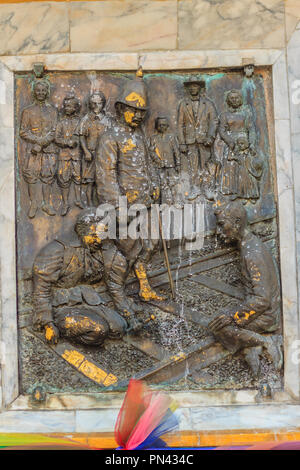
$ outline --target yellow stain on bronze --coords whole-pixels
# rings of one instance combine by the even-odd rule
[[[142,96],[135,92],[131,92],[127,97],[126,95],[126,101],[130,102],[135,103],[137,107],[145,107],[146,103],[144,98]]]
[[[132,111],[126,111],[124,114],[125,119],[126,123],[131,124],[132,120],[134,116],[134,112]]]
[[[140,66],[137,71],[136,73],[136,77],[141,78],[143,77],[143,70],[141,66]]]
[[[101,243],[102,240],[97,236],[93,235],[85,235],[83,238],[84,243],[87,245],[93,244],[94,242]]]
[[[46,326],[45,329],[45,337],[47,341],[51,341],[54,336],[54,332],[52,327],[50,326]]]
[[[131,138],[129,139],[128,139],[126,143],[123,147],[123,152],[126,153],[136,147],[136,146]],[[125,115],[127,114],[131,114],[130,112],[126,112]]]
[[[160,296],[153,290],[152,289],[147,278],[146,270],[145,269],[143,265],[141,264],[135,270],[137,278],[138,278],[140,286],[140,290],[139,295],[144,301],[155,300],[164,300],[164,298]]]
[[[65,360],[78,369],[82,362],[84,361],[85,357],[84,355],[79,352],[75,350],[65,350],[62,356]]]
[[[130,203],[134,202],[137,198],[139,194],[140,193],[136,190],[134,190],[126,192],[126,196],[129,203]]]
[[[109,386],[117,382],[117,377],[114,375],[110,373],[110,375],[109,373],[103,383],[103,385],[108,386]]]
[[[153,192],[153,196],[156,201],[159,197],[160,193],[160,189],[158,188],[156,188]]]
[[[74,327],[74,325],[79,326],[83,328],[87,328],[91,327],[97,332],[101,330],[101,328],[99,324],[91,319],[87,317],[83,317],[82,319],[78,320],[74,320],[74,318],[72,317],[67,317],[69,316],[65,317],[65,327],[68,328]]]
[[[181,352],[178,354],[173,356],[172,355],[170,359],[175,362],[176,362],[186,359],[186,354],[182,352]]]
[[[214,205],[214,206],[219,207],[222,205],[221,201],[219,200],[217,200]]]
[[[155,152],[159,159],[162,160],[162,158],[159,151],[158,147],[155,147]]]
[[[239,311],[235,312],[234,317],[234,319],[238,322],[240,322],[239,312],[237,312]]]
[[[85,360],[80,366],[78,369],[81,372],[86,376],[96,382],[100,384],[102,384],[106,378],[108,374],[103,370],[99,368],[88,360]]]
[[[97,383],[102,385],[107,386],[111,385],[117,382],[118,378],[114,375],[105,371],[86,359],[84,355],[79,352],[75,350],[65,350],[62,356],[63,358],[77,369],[84,375]]]
[[[248,320],[250,317],[251,316],[255,314],[257,312],[254,310],[252,310],[248,312],[240,312],[239,314],[238,310],[234,315],[234,318],[238,324],[242,322],[244,320]],[[240,318],[240,313],[244,314],[243,315],[243,318]]]

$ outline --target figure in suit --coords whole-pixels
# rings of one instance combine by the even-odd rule
[[[193,78],[183,83],[189,95],[179,103],[178,112],[178,138],[181,152],[187,157],[183,161],[183,171],[187,172],[189,176],[191,191],[188,199],[194,199],[201,193],[200,188],[200,180],[206,191],[211,185],[211,180],[215,170],[212,160],[212,148],[216,135],[218,123],[218,117],[215,105],[205,94],[205,81]]]
[[[30,201],[30,208],[27,217],[34,218],[38,209],[38,181],[42,182],[43,202],[42,210],[52,217],[56,212],[52,205],[51,197],[52,187],[56,175],[57,167],[57,149],[54,141],[57,122],[57,111],[55,107],[47,102],[50,95],[50,85],[46,79],[39,79],[34,82],[33,91],[34,103],[23,110],[21,118],[20,132],[19,135],[26,143],[25,159],[22,162],[22,170],[23,176],[28,186],[28,190]]]

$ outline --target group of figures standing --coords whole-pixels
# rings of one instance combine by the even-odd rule
[[[249,200],[255,204],[260,195],[259,188],[259,180],[262,174],[263,162],[256,149],[256,134],[254,121],[249,107],[244,105],[242,94],[239,90],[233,89],[226,93],[227,110],[219,116],[212,100],[205,95],[205,82],[192,79],[184,83],[189,95],[179,103],[178,118],[178,136],[180,151],[186,156],[185,160],[188,165],[192,192],[189,199],[193,199],[203,192],[209,199],[213,198],[214,191],[233,199],[240,198],[245,202]]]
[[[51,216],[56,214],[52,204],[52,186],[56,177],[61,192],[62,200],[61,215],[66,215],[69,209],[69,195],[71,183],[74,182],[75,198],[75,205],[83,209],[81,193],[83,189],[87,206],[92,205],[92,191],[95,180],[95,153],[98,140],[101,135],[110,124],[103,111],[106,102],[104,94],[100,91],[91,95],[89,101],[89,112],[80,120],[80,101],[74,94],[70,93],[63,99],[63,112],[60,120],[56,108],[47,102],[50,95],[50,83],[44,79],[39,79],[33,83],[33,95],[35,99],[35,103],[24,109],[21,117],[20,136],[27,142],[26,157],[23,161],[23,176],[28,185],[30,201],[29,217],[33,218],[36,214],[38,207],[38,191],[36,183],[40,180],[42,184],[43,194],[43,211]]]
[[[79,116],[79,101],[74,95],[65,97],[63,102],[64,114],[59,121],[55,107],[47,103],[50,88],[47,80],[41,79],[34,81],[33,91],[36,103],[23,110],[19,135],[28,143],[23,173],[29,188],[30,204],[29,217],[34,217],[38,208],[36,202],[36,184],[39,179],[42,183],[44,200],[43,209],[48,215],[54,215],[55,211],[51,203],[51,187],[55,177],[62,192],[62,216],[68,212],[70,183],[75,183],[75,204],[83,208],[80,187],[84,188],[87,205],[92,206],[92,193],[94,183],[99,203],[111,204],[118,215],[120,196],[126,196],[128,205],[143,204],[150,214],[151,205],[157,201],[180,203],[176,186],[181,184],[179,176],[186,164],[190,181],[188,199],[192,200],[219,187],[221,193],[229,197],[225,206],[216,211],[217,226],[226,242],[237,243],[246,290],[245,299],[233,308],[214,313],[207,324],[213,335],[232,353],[242,350],[254,374],[259,374],[259,358],[263,350],[267,350],[278,370],[282,367],[282,355],[279,346],[263,334],[277,331],[280,325],[280,287],[274,260],[266,247],[248,228],[246,208],[236,199],[256,200],[259,196],[258,182],[262,169],[262,163],[256,149],[255,128],[249,109],[244,107],[241,92],[232,89],[227,95],[228,110],[219,117],[214,104],[204,93],[205,83],[194,79],[184,82],[189,95],[178,104],[178,138],[169,132],[169,122],[164,116],[158,116],[155,122],[156,133],[148,141],[142,129],[147,110],[147,92],[140,69],[135,78],[126,82],[115,103],[116,119],[111,121],[105,114],[105,96],[99,91],[90,95],[88,112],[81,120]],[[110,239],[106,237],[107,227],[98,215],[95,208],[91,207],[79,213],[75,226],[76,239],[57,238],[49,243],[37,254],[33,266],[34,327],[44,330],[46,340],[54,345],[61,335],[85,345],[100,346],[106,337],[120,337],[130,331],[135,334],[142,328],[137,315],[143,310],[140,304],[127,295],[125,287],[129,273],[133,270],[139,282],[139,298],[144,301],[162,301],[166,300],[152,289],[148,281],[146,267],[158,245],[160,240],[123,238]],[[113,303],[114,311],[102,306],[96,293],[91,293],[87,285],[104,281]],[[62,291],[54,302],[54,294],[57,289]],[[221,158],[216,158],[216,149],[221,149]],[[74,295],[77,300],[78,306],[74,309]]]
[[[193,77],[184,82],[186,96],[178,103],[177,134],[170,132],[170,122],[166,116],[157,116],[155,120],[155,132],[148,138],[142,131],[140,136],[145,147],[147,170],[160,189],[159,203],[181,204],[187,200],[191,201],[202,195],[211,201],[218,193],[233,200],[239,197],[245,204],[249,201],[254,204],[260,197],[259,183],[263,170],[263,159],[257,148],[255,125],[250,107],[244,104],[241,91],[234,89],[226,93],[227,110],[219,115],[213,100],[206,95],[205,81]],[[22,159],[21,164],[23,177],[27,183],[30,201],[29,217],[33,219],[38,209],[38,181],[42,182],[43,196],[42,210],[51,216],[56,214],[52,201],[52,189],[55,178],[60,189],[62,204],[59,212],[64,217],[70,209],[70,184],[74,183],[75,205],[81,208],[92,206],[95,201],[99,202],[105,199],[99,190],[97,171],[97,165],[101,169],[107,150],[104,143],[106,135],[114,136],[120,127],[119,103],[133,103],[124,96],[119,97],[116,103],[116,119],[105,112],[106,98],[103,92],[99,90],[94,92],[89,96],[87,113],[82,117],[80,113],[81,103],[74,92],[67,93],[63,100],[62,112],[58,115],[57,109],[48,102],[50,95],[50,82],[42,77],[35,80],[32,87],[33,91],[34,103],[23,110],[21,118],[20,135],[26,145],[25,155]],[[145,90],[142,90],[142,101],[138,108],[143,121],[147,110]],[[141,77],[134,80],[135,84],[141,81]],[[137,114],[133,120],[141,119]],[[133,191],[141,189],[133,187]]]

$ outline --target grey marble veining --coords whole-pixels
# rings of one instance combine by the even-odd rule
[[[284,47],[284,0],[224,0],[218,1],[196,0],[188,0],[178,2],[178,23],[179,49],[216,49],[261,48]]]
[[[119,410],[117,409],[112,410],[102,409],[103,410],[98,410],[76,411],[76,432],[109,432],[113,431]]]
[[[0,248],[1,298],[0,337],[1,345],[0,362],[2,370],[2,395],[4,404],[10,403],[18,394],[18,355],[16,303],[16,269],[15,246],[15,199],[14,188],[15,184],[14,163],[14,136],[13,121],[14,115],[13,92],[13,74],[2,64],[0,64],[0,80],[4,81],[5,85],[0,94],[0,121],[3,125],[0,128],[0,164],[1,168],[0,183],[0,223],[1,227]]]
[[[300,30],[297,28],[294,32],[288,44],[287,51],[288,73],[290,108],[291,122],[291,163],[293,168],[294,180],[294,199],[293,203],[294,207],[294,214],[296,227],[297,257],[296,262],[297,260],[298,280],[298,301],[299,303],[300,285],[300,182],[299,178],[300,164],[300,63],[299,59],[300,55]],[[294,322],[294,328],[299,332],[299,323]],[[295,357],[297,347],[295,344],[293,352]],[[298,319],[299,317],[299,305],[298,307]]]
[[[191,408],[191,418],[192,430],[197,431],[222,430],[235,430],[240,429],[248,430],[252,429],[263,430],[271,430],[274,432],[279,429],[294,429],[299,428],[300,416],[300,406],[290,406],[258,405],[260,406],[216,407]]]
[[[86,2],[71,2],[70,7],[70,43],[72,52],[117,51],[130,51],[166,49],[175,49],[177,40],[177,1],[172,0],[156,1],[141,0],[137,2],[132,0],[122,1],[116,1]]]
[[[32,3],[4,4],[0,4],[0,54],[20,54],[44,52],[56,52],[69,50],[69,27],[67,3],[43,2],[34,2],[34,8]]]
[[[11,433],[37,433],[66,432],[75,432],[75,412],[71,411],[59,412],[60,411],[51,412],[53,411],[44,412],[36,411],[28,412],[30,411],[19,412],[7,411],[0,414],[0,432]]]

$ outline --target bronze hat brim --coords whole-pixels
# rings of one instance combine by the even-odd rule
[[[201,87],[205,87],[206,86],[206,82],[203,80],[191,80],[183,82],[184,86],[186,86],[190,84],[197,84]]]
[[[142,107],[143,106],[138,106],[131,104],[130,104],[124,100],[119,99],[115,102],[115,106],[116,106],[118,102],[119,103],[123,104],[127,106],[135,109],[147,111],[149,108],[148,106]]]

